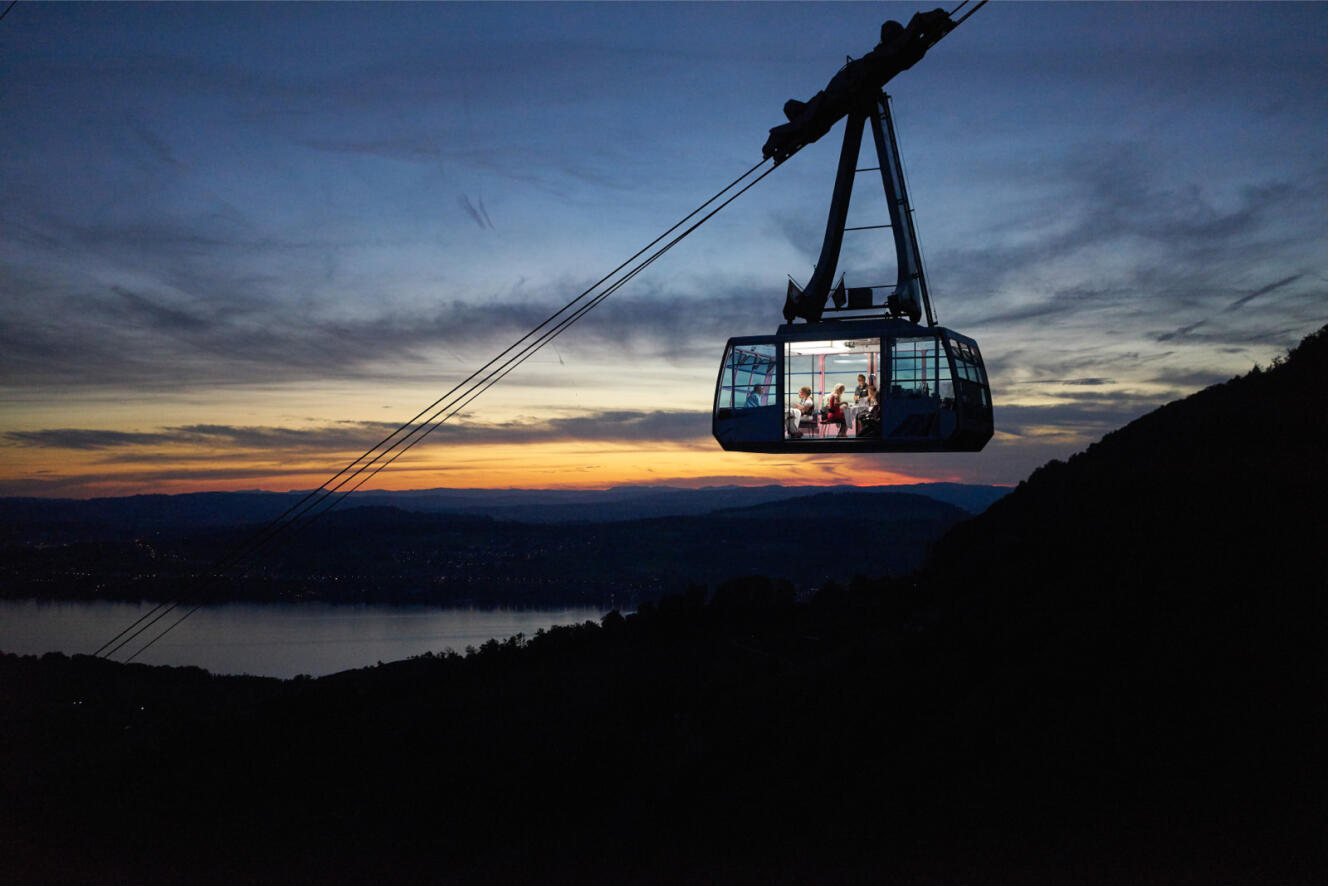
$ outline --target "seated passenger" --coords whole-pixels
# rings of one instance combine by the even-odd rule
[[[869,405],[875,406],[879,406],[879,391],[874,383],[869,383],[868,386],[868,394],[867,394]]]
[[[871,405],[864,414],[858,415],[857,436],[862,437],[881,437],[881,406],[873,397]]]
[[[858,385],[855,389],[855,403],[859,403],[868,396],[868,392],[869,386],[865,375],[859,374],[857,378]]]
[[[788,408],[786,424],[788,435],[793,438],[800,438],[802,434],[799,427],[801,421],[815,411],[815,405],[810,387],[804,386],[799,389],[799,395],[792,405]]]
[[[836,437],[845,437],[847,432],[842,406],[843,397],[846,386],[842,383],[835,386],[831,394],[827,399],[826,406],[825,423],[839,424],[840,430]]]
[[[764,405],[764,385],[757,384],[753,386],[746,399],[744,406],[746,408],[756,408]]]

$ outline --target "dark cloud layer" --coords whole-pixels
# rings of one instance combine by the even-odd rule
[[[280,453],[337,452],[368,449],[400,427],[386,422],[340,422],[333,425],[310,428],[197,425],[170,427],[144,432],[65,428],[5,432],[1,437],[11,445],[51,449],[94,451],[152,447],[223,448],[230,450],[267,450]],[[497,423],[483,423],[463,414],[430,430],[428,439],[433,442],[480,443],[520,443],[582,441],[627,442],[662,440],[685,442],[710,435],[710,414],[693,412],[611,410],[546,420],[519,418]]]
[[[346,251],[362,245],[326,233],[307,238],[277,237],[225,208],[184,217],[64,218],[37,209],[19,183],[13,210],[0,220],[0,236],[24,245],[19,260],[0,264],[0,383],[33,387],[175,387],[281,380],[389,378],[438,348],[503,348],[596,278],[559,278],[493,292],[442,292],[433,310],[360,293],[354,301],[335,278],[326,294],[317,288]],[[991,333],[1100,318],[1101,326],[1159,343],[1290,345],[1321,318],[1328,267],[1308,263],[1307,247],[1328,237],[1328,223],[1308,210],[1328,203],[1328,171],[1292,178],[1270,171],[1261,184],[1245,186],[1233,200],[1219,201],[1196,185],[1163,178],[1145,145],[1122,140],[1077,146],[1041,165],[1026,186],[1040,198],[1025,214],[1011,212],[1002,232],[979,243],[940,249],[930,262],[937,291],[964,294],[939,304],[958,328]],[[568,340],[587,342],[610,353],[676,361],[708,357],[724,337],[769,330],[777,323],[784,270],[753,269],[749,276],[689,280],[683,293],[674,288],[679,270],[667,257],[569,331]],[[1026,290],[1056,263],[1116,254],[1130,259],[1115,275]],[[796,217],[796,246],[810,255],[820,240],[819,212]],[[480,229],[495,228],[484,203],[462,194],[460,207]],[[889,263],[846,269],[865,279],[890,279]],[[137,139],[161,156],[161,140],[135,119]],[[1017,300],[983,298],[999,289],[1024,293]],[[79,269],[106,261],[119,267],[114,273]],[[1067,374],[1070,366],[1048,367],[1050,377]],[[1055,219],[1045,216],[1048,196],[1055,200]]]
[[[1105,331],[1119,331],[1164,343],[1188,336],[1205,326],[1205,343],[1261,341],[1287,348],[1321,317],[1325,289],[1320,276],[1326,259],[1319,247],[1328,232],[1328,220],[1309,209],[1328,203],[1328,167],[1295,179],[1269,169],[1262,183],[1241,188],[1233,199],[1218,201],[1203,186],[1165,179],[1144,143],[1115,142],[1080,146],[1044,167],[1028,186],[1056,196],[1056,214],[1048,218],[1043,205],[1026,216],[1013,215],[1002,232],[979,245],[943,250],[932,263],[942,291],[971,294],[947,305],[953,317],[985,329],[1018,328],[1041,322],[1056,328],[1072,317],[1086,323],[1099,316]],[[1069,282],[1049,287],[1043,283],[1068,261],[1079,261],[1084,268],[1117,265],[1109,274],[1093,278],[1080,271]],[[1020,303],[993,305],[981,295],[1002,290],[1024,293]],[[1177,316],[1192,320],[1169,330],[1152,332]],[[1301,318],[1291,333],[1282,331],[1288,315]],[[1247,286],[1240,283],[1263,274],[1265,279]]]
[[[437,372],[427,364],[435,353],[461,347],[473,354],[498,353],[549,319],[559,307],[584,292],[593,281],[551,281],[538,289],[471,298],[445,297],[429,312],[407,307],[398,312],[369,305],[350,313],[333,304],[318,307],[273,291],[272,281],[255,280],[224,269],[189,268],[172,276],[178,285],[163,283],[140,289],[74,278],[64,273],[0,265],[0,383],[29,386],[174,388],[301,379],[387,379]],[[699,357],[718,360],[718,347],[727,336],[771,329],[777,307],[776,293],[718,280],[714,299],[681,298],[644,278],[634,281],[559,335],[559,346],[593,347],[602,353],[675,361]],[[160,268],[190,263],[169,240],[138,240],[139,248],[158,253]],[[274,252],[303,251],[303,246],[271,244],[258,248]],[[199,240],[185,237],[184,254]],[[486,358],[471,358],[477,369]]]
[[[305,428],[198,425],[163,428],[143,433],[64,428],[5,433],[2,438],[10,445],[57,450],[99,451],[104,463],[133,463],[143,459],[145,451],[165,448],[172,460],[212,460],[216,450],[295,455],[367,451],[398,427],[384,422],[342,422],[327,426]],[[452,444],[463,445],[510,443],[633,443],[665,440],[674,445],[711,446],[709,412],[609,410],[546,420],[517,417],[504,422],[482,423],[467,417],[435,427],[422,445]],[[997,406],[997,426],[1006,438],[1046,436],[1050,429],[1084,444],[1165,403],[1171,398],[1145,394],[1061,394],[1059,403],[1036,406]],[[797,464],[789,464],[796,475]]]
[[[785,97],[812,95],[848,53],[868,49],[881,19],[913,11],[866,6],[389,4],[385,6],[35,4],[0,32],[0,150],[7,156],[0,213],[0,391],[13,415],[38,398],[111,396],[138,403],[165,391],[225,399],[228,388],[352,382],[365,395],[405,380],[448,386],[544,320],[619,260],[617,235],[655,234],[729,176],[750,163]],[[924,235],[939,228],[926,258],[942,321],[981,340],[996,394],[998,437],[980,458],[871,460],[926,471],[1002,470],[1119,425],[1166,400],[1267,359],[1328,319],[1328,167],[1317,149],[1328,114],[1328,59],[1313,38],[1328,20],[1316,5],[991,4],[899,83],[898,113],[918,122],[904,145]],[[689,377],[706,400],[725,338],[775,330],[787,273],[805,282],[822,236],[837,138],[832,133],[556,339],[559,361],[622,367],[604,386],[604,411],[547,421],[459,417],[430,441],[709,441],[705,412],[613,411],[609,403],[638,403],[629,381],[660,366]],[[305,428],[202,425],[94,430],[84,418],[48,418],[49,428],[4,434],[5,445],[83,452],[127,465],[153,446],[184,460],[211,451],[338,453],[366,449],[394,426],[366,421]],[[890,240],[860,239],[844,251],[849,284],[894,280]],[[879,188],[870,204],[855,195],[855,209],[879,214]]]

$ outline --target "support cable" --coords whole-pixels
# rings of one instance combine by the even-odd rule
[[[989,0],[980,0],[976,5],[955,22],[953,28],[956,28],[986,4]],[[956,7],[956,12],[966,4],[967,0],[958,7]]]
[[[633,269],[626,275],[566,318],[555,328],[546,332],[542,338],[528,347],[526,351],[507,365],[491,373],[458,398],[469,397],[440,418],[441,413],[451,407],[447,405],[430,417],[431,425],[414,441],[357,483],[320,514],[329,510],[379,471],[383,470],[405,451],[446,421],[503,378],[550,341],[623,286],[711,217],[771,172],[772,167],[691,227]]]
[[[929,292],[924,284],[927,279],[924,249],[915,224],[911,193],[906,193],[902,209],[904,216],[903,221],[912,238],[917,251],[918,271],[920,277],[923,282],[924,304],[929,326],[936,326],[938,321]],[[901,179],[905,181],[909,178],[904,152],[899,145],[897,128],[891,122],[888,135],[894,146],[894,152],[899,164]],[[888,107],[891,103],[891,98],[888,94],[881,93]]]
[[[765,171],[683,232],[580,307],[572,308],[674,231],[756,171],[767,161],[763,159],[652,241],[433,402],[265,526],[248,541],[238,546],[209,569],[204,591],[220,580],[225,572],[247,557],[255,557],[263,548],[283,534],[304,527],[332,508],[499,381],[546,344],[583,316],[773,170],[778,164]],[[108,658],[180,606],[180,601],[158,604],[93,653]],[[198,603],[154,636],[125,660],[130,662],[203,606]],[[951,26],[955,29],[989,1],[980,0]],[[327,505],[319,509],[332,495],[361,474],[366,474]],[[415,422],[449,398],[453,398],[417,426]],[[951,17],[970,3],[964,0],[949,13]],[[398,451],[369,471],[370,467],[394,450]],[[514,351],[519,352],[505,363],[499,362]],[[487,369],[489,374],[475,381]]]
[[[202,588],[206,590],[222,578],[222,573],[248,557],[256,556],[263,548],[285,533],[304,527],[336,505],[464,407],[634,277],[773,170],[773,165],[584,304],[566,313],[635,260],[719,199],[767,162],[762,160],[561,308],[394,431],[293,506],[208,570],[209,579]],[[109,657],[158,623],[182,604],[178,601],[168,604],[159,604],[94,653]],[[125,659],[131,661],[201,607],[199,602]],[[333,494],[358,477],[358,481],[329,504],[319,509]],[[418,425],[419,419],[440,404],[444,404]],[[499,361],[517,351],[505,364]],[[391,457],[373,466],[394,450]]]

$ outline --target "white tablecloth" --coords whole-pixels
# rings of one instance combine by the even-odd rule
[[[865,401],[858,405],[844,405],[842,409],[845,421],[846,428],[856,434],[856,424],[858,416],[865,414],[869,408]]]

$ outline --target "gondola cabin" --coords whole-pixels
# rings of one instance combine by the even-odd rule
[[[781,326],[775,335],[730,338],[719,371],[712,421],[713,434],[724,450],[771,453],[788,452],[903,452],[980,451],[994,433],[990,392],[979,348],[972,339],[939,326],[925,327],[903,319],[881,318]],[[843,422],[829,420],[825,404],[837,385],[844,385]],[[868,399],[855,397],[861,375],[875,390],[880,407],[875,417]],[[802,411],[806,388],[814,404],[812,412]]]
[[[887,95],[880,93],[851,100],[823,247],[814,273],[805,289],[789,281],[783,313],[786,322],[775,334],[729,338],[720,366],[712,414],[712,433],[724,450],[768,453],[859,452],[977,452],[993,437],[993,408],[986,370],[976,340],[938,325],[933,314]],[[845,230],[892,228],[898,273],[895,284],[846,288],[843,279],[830,291]],[[852,228],[845,225],[864,127],[870,122],[891,223]],[[780,147],[803,142],[793,122],[773,129],[765,152],[779,161],[793,153]],[[797,112],[805,103],[790,102],[785,113]]]

